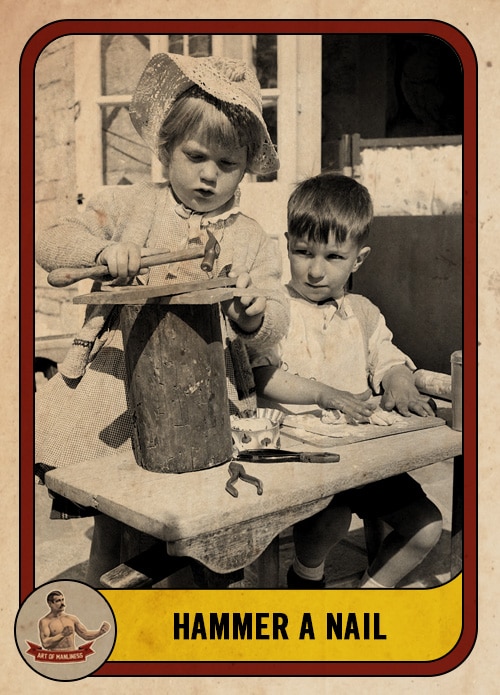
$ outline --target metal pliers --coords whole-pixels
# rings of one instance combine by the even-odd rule
[[[341,459],[337,453],[308,451],[300,452],[269,448],[265,449],[245,450],[238,452],[237,460],[267,463],[292,462],[300,462],[323,463],[337,462]]]
[[[229,471],[231,475],[225,486],[227,491],[234,497],[238,497],[238,491],[233,484],[237,482],[238,478],[256,486],[258,495],[263,495],[263,484],[261,480],[251,475],[247,474],[242,464],[241,464],[233,460],[229,464]]]

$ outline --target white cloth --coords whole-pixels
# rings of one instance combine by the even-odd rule
[[[380,393],[381,379],[390,368],[397,365],[407,365],[412,372],[416,368],[412,360],[391,342],[393,337],[379,309],[365,297],[347,294],[339,304],[334,300],[321,304],[316,304],[305,299],[287,285],[290,302],[290,323],[287,335],[277,346],[266,350],[252,351],[251,362],[253,368],[260,366],[275,366],[306,378],[315,379],[335,388],[359,394],[371,387],[375,394]],[[295,413],[317,411],[317,406],[287,404],[286,409]]]

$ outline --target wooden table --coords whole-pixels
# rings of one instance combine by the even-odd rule
[[[325,508],[335,493],[451,458],[459,465],[462,449],[462,435],[445,424],[441,426],[337,446],[334,439],[330,450],[340,454],[340,463],[244,463],[246,472],[261,479],[265,489],[260,497],[253,486],[240,480],[237,484],[240,496],[233,498],[224,488],[229,475],[227,463],[210,469],[181,474],[152,473],[139,467],[130,452],[86,462],[77,466],[54,470],[46,474],[46,485],[52,490],[82,505],[94,507],[107,515],[166,542],[168,553],[174,556],[188,556],[196,559],[215,572],[226,573],[245,567],[261,555],[280,532],[297,522]],[[281,448],[314,449],[311,445],[295,444],[284,436]],[[262,580],[264,585],[273,585],[276,579],[274,568]],[[462,491],[455,486],[454,512],[461,509],[459,497]],[[460,534],[460,520],[454,519],[454,534]]]

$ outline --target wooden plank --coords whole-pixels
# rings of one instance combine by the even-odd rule
[[[202,305],[219,303],[237,297],[250,297],[269,296],[272,291],[256,287],[242,288],[234,288],[234,280],[229,281],[225,278],[219,278],[212,281],[205,281],[198,283],[179,283],[168,286],[116,288],[112,290],[106,290],[78,296],[74,299],[74,303],[87,304],[138,305],[146,304],[193,305]]]
[[[230,300],[234,298],[235,294],[234,288],[217,288],[213,289],[207,289],[166,297],[159,298],[158,304],[167,304],[170,306],[195,305],[211,305]]]
[[[172,557],[167,554],[164,542],[157,542],[150,548],[112,569],[101,576],[100,581],[107,588],[117,589],[134,588],[147,588],[185,567],[189,564],[189,560]]]
[[[234,287],[236,279],[223,277],[194,282],[174,283],[156,286],[134,286],[102,288],[99,292],[93,292],[75,297],[72,301],[76,304],[141,304],[156,299],[185,293],[224,287]]]
[[[272,296],[272,291],[254,287],[244,288],[239,288],[218,288],[193,292],[177,295],[170,297],[164,297],[159,299],[159,304],[168,304],[169,306],[184,305],[199,305],[220,303],[238,297],[249,297],[251,298]]]
[[[360,138],[359,142],[362,149],[373,148],[409,147],[452,146],[461,146],[463,140],[461,135],[442,135],[437,136],[404,137],[386,138]]]
[[[48,472],[46,476],[47,487],[84,506],[91,506],[137,529],[168,542],[169,553],[173,555],[187,554],[198,559],[215,571],[229,571],[246,565],[262,552],[276,535],[286,527],[324,507],[335,493],[461,455],[462,434],[445,426],[441,426],[342,446],[340,463],[327,464],[301,463],[245,463],[245,470],[264,481],[264,494],[258,497],[254,486],[238,481],[239,496],[236,500],[225,491],[225,484],[229,476],[227,464],[205,470],[182,474],[165,474],[146,471],[137,465],[131,451]]]
[[[383,426],[367,424],[351,425],[329,425],[322,423],[319,417],[314,419],[319,422],[315,423],[308,421],[307,430],[300,426],[301,421],[300,416],[287,416],[284,421],[281,434],[296,443],[310,444],[320,447],[336,447],[369,440],[425,429],[444,426],[446,424],[445,420],[439,417],[429,417],[423,418],[412,414],[411,416],[387,426]]]

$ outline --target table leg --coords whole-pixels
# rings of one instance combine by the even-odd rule
[[[105,588],[118,589],[146,589],[188,565],[189,558],[180,558],[172,557],[167,554],[164,541],[157,541],[152,547],[122,563],[101,576],[100,581]]]
[[[194,580],[199,589],[227,589],[230,585],[243,579],[244,574],[243,569],[236,570],[226,573],[219,573],[212,570],[196,560],[189,559]]]
[[[279,588],[279,534],[271,542],[268,546],[255,562],[255,566],[257,577],[257,585],[259,589]]]

